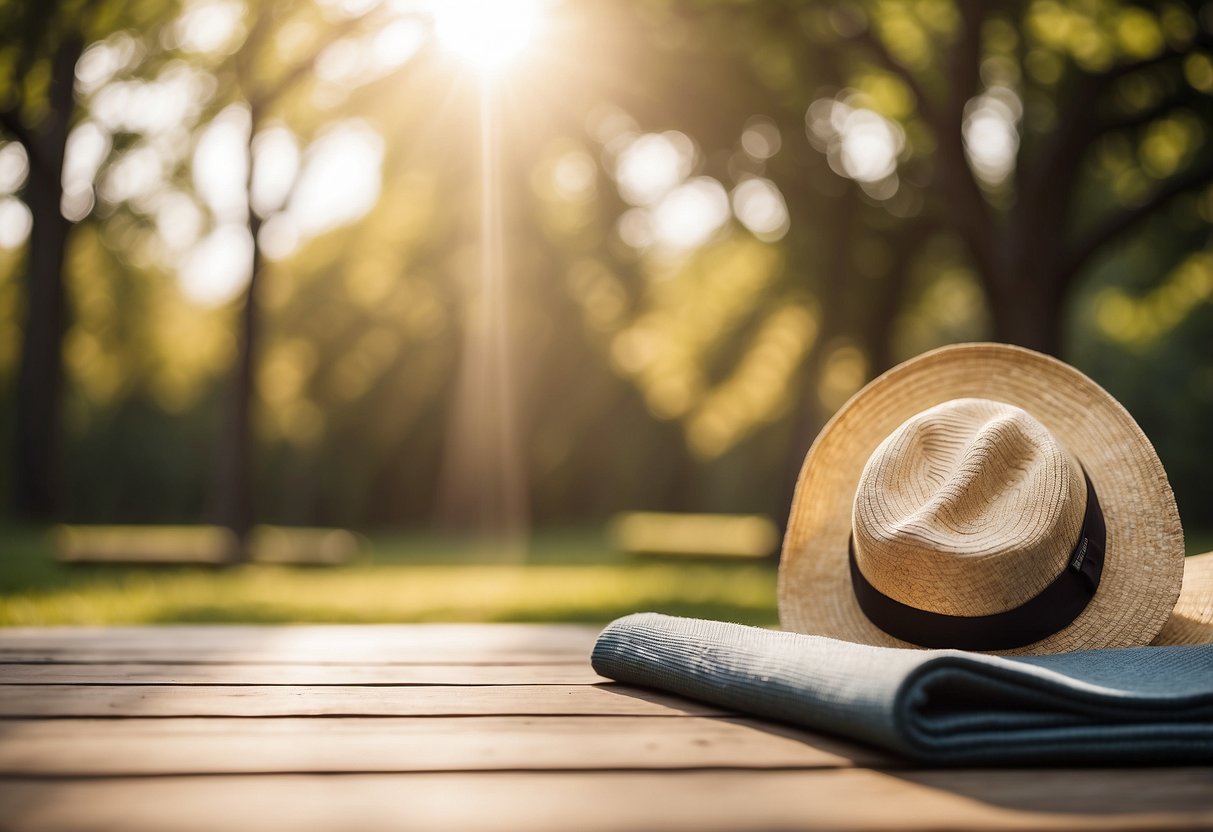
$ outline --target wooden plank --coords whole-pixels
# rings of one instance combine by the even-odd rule
[[[296,718],[254,719],[61,720],[0,720],[0,774],[65,776],[331,772],[335,773],[477,770],[808,768],[897,764],[891,758],[863,747],[793,729],[742,719],[577,716],[567,717],[369,718],[316,720]]]
[[[470,646],[474,648],[526,645],[547,651],[579,650],[591,645],[602,628],[584,625],[560,624],[422,624],[297,625],[182,625],[99,627],[16,627],[0,630],[0,645],[21,644],[75,645],[85,643],[174,646],[190,649],[199,647],[226,646],[253,638],[295,644],[302,643],[346,645],[364,643],[376,644],[404,641],[417,645],[452,647]]]
[[[1213,826],[1213,770],[1205,769],[952,771],[911,775],[856,769],[797,771],[435,773],[376,775],[291,775],[85,779],[0,779],[0,806],[4,807],[4,827],[12,832],[45,832],[49,830],[207,830],[237,828],[299,832],[342,830],[534,830],[683,830],[902,829],[1192,829]]]
[[[352,660],[338,649],[326,654],[304,653],[258,649],[213,651],[209,654],[177,655],[170,649],[133,651],[99,648],[95,650],[0,650],[0,665],[120,665],[124,663],[138,663],[142,665],[348,665],[353,662],[362,665],[585,665],[591,653],[580,654],[524,653],[520,651],[483,651],[479,653],[453,654],[448,651],[415,652],[408,655],[356,657]]]
[[[655,692],[611,684],[597,686],[569,685],[359,687],[355,686],[284,686],[26,685],[0,685],[0,717],[155,717],[224,716],[257,717],[286,716],[456,716],[479,715],[717,715],[729,713],[726,709]]]
[[[52,661],[59,662],[163,662],[167,663],[238,662],[381,664],[404,663],[505,663],[582,662],[588,657],[600,628],[572,625],[525,625],[419,624],[415,625],[253,626],[226,625],[100,628],[16,628],[0,631],[0,662]]]
[[[309,685],[428,685],[597,684],[608,680],[594,673],[585,662],[578,664],[500,665],[471,664],[465,665],[427,665],[247,664],[142,664],[44,663],[0,664],[0,683],[9,685],[38,684]]]

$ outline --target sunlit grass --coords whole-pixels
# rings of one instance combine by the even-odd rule
[[[525,565],[494,564],[489,556],[451,542],[425,537],[372,538],[370,551],[355,565],[337,568],[252,566],[235,569],[69,567],[55,563],[41,534],[9,531],[0,538],[0,626],[250,622],[278,623],[299,622],[364,623],[432,621],[563,621],[600,623],[640,609],[761,624],[775,624],[775,570],[768,564],[669,563],[628,560],[609,551],[597,535],[584,533],[548,534],[537,540]]]

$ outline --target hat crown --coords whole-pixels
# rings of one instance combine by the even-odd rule
[[[1015,608],[1042,591],[1063,570],[1077,539],[1085,512],[1086,490],[1081,466],[1041,422],[1019,407],[987,399],[966,398],[948,401],[912,416],[884,440],[869,458],[857,487],[852,517],[855,558],[866,579],[880,592],[911,607],[947,615],[985,616]]]

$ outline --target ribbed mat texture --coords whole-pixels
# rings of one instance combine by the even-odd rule
[[[595,672],[618,681],[658,689],[878,745],[919,761],[941,764],[1094,764],[1185,763],[1213,761],[1213,645],[1135,648],[1009,658],[951,650],[915,650],[859,645],[824,637],[774,631],[733,624],[642,613],[615,620],[600,634],[591,658]]]

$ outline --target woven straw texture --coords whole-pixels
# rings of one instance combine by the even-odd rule
[[[1095,597],[1072,623],[1053,635],[1009,653],[1037,654],[1150,644],[1168,619],[1179,595],[1183,571],[1183,535],[1171,488],[1152,445],[1125,409],[1088,377],[1058,360],[1025,349],[997,344],[968,344],[934,350],[889,371],[858,392],[824,428],[806,457],[794,498],[780,566],[779,611],[785,629],[874,645],[914,647],[883,632],[868,620],[854,599],[848,567],[848,541],[854,529],[860,568],[878,590],[910,606],[951,615],[978,616],[1009,610],[1036,594],[1061,572],[1076,539],[1085,503],[1081,471],[1086,471],[1099,497],[1107,528],[1103,576]]]
[[[656,688],[871,743],[918,760],[939,764],[1072,764],[1199,763],[1213,760],[1213,645],[1139,648],[1014,658],[945,650],[904,650],[854,644],[828,638],[646,613],[621,618],[604,629],[592,653],[595,671],[618,681]]]
[[[1186,558],[1181,595],[1172,615],[1152,644],[1158,645],[1213,644],[1213,552]],[[1213,676],[1213,667],[1209,671]]]

